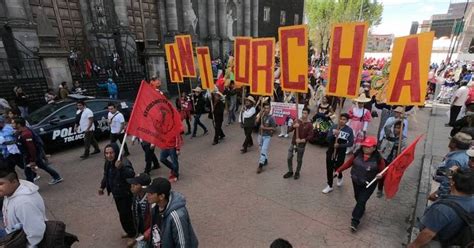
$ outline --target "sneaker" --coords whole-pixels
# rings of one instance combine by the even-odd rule
[[[260,174],[263,170],[262,164],[259,164],[259,166],[257,170],[257,174]]]
[[[177,182],[178,181],[178,177],[177,177],[174,175],[170,175],[168,179],[169,179],[169,182]]]
[[[300,176],[300,173],[298,172],[297,171],[294,175],[294,180],[298,180]]]
[[[382,198],[384,194],[382,190],[378,190],[377,193],[376,197],[377,195],[377,198]]]
[[[351,228],[351,232],[356,232],[358,227],[358,224],[354,221],[351,222],[350,230]]]
[[[290,136],[287,134],[285,134],[284,137],[287,138]]]
[[[336,184],[339,188],[340,187],[343,185],[343,178],[339,178],[341,179],[337,178]]]
[[[219,143],[215,141],[211,144],[213,145],[217,145]]]
[[[287,179],[288,178],[293,177],[293,172],[286,172],[288,173],[284,174],[283,178]]]
[[[247,148],[243,148],[240,150],[242,154],[247,152]]]
[[[331,192],[332,190],[333,192],[333,188],[328,185],[322,190],[322,193],[327,194]]]
[[[34,182],[38,181],[38,180],[42,177],[38,175],[34,178]]]
[[[209,135],[207,134],[209,133],[208,130],[205,130],[203,134],[203,136]]]
[[[155,170],[160,168],[161,167],[158,163],[156,166],[155,164],[152,168],[152,170]]]
[[[61,178],[57,178],[59,179],[53,179],[47,184],[52,185],[54,185],[59,183],[63,181],[65,179]]]
[[[284,134],[279,134],[278,137],[280,137],[280,138],[284,136]]]

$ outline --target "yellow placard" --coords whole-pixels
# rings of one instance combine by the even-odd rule
[[[275,43],[275,38],[258,38],[256,39],[252,39],[251,44],[251,84],[250,88],[251,94],[269,96],[273,95],[274,81],[274,65]]]
[[[248,37],[236,37],[234,41],[234,55],[235,53],[234,70],[235,82],[236,86],[246,86],[250,85],[250,77],[251,67],[250,69],[251,61],[251,42],[252,38]]]
[[[428,75],[431,55],[434,36],[434,32],[427,32],[414,35],[400,37],[395,39],[393,48],[390,68],[389,81],[387,88],[387,104],[394,105],[424,105],[427,88]]]
[[[211,60],[209,49],[208,47],[196,47],[196,51],[198,63],[201,82],[202,88],[205,89],[214,90],[215,86],[214,85],[213,75],[212,71]]]
[[[279,27],[280,64],[281,68],[280,85],[283,91],[307,93],[308,89],[308,30],[307,25],[297,25],[293,26]]]
[[[168,70],[170,77],[171,82],[176,83],[182,83],[183,81],[183,77],[180,59],[178,49],[176,44],[174,43],[170,43],[172,44],[165,44],[165,49],[167,62],[168,66]]]
[[[365,22],[354,22],[352,23],[342,23],[333,25],[331,34],[330,53],[330,61],[328,71],[328,84],[326,88],[326,94],[340,97],[355,98],[358,94],[362,70],[368,30],[368,24]]]
[[[195,61],[194,58],[193,52],[192,39],[190,35],[179,35],[175,36],[175,42],[177,46],[179,54],[180,60],[180,64],[182,69],[183,75],[183,77],[196,77]]]

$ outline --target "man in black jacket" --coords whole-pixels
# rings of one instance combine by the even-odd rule
[[[122,238],[133,238],[137,235],[133,221],[132,206],[132,194],[130,190],[130,186],[126,180],[135,176],[134,170],[129,160],[125,158],[118,160],[119,148],[115,142],[106,146],[104,150],[105,160],[104,169],[104,173],[98,193],[100,195],[104,195],[104,189],[106,189],[109,196],[112,193],[119,215],[120,220],[122,227],[125,232],[122,236]]]
[[[194,117],[193,130],[192,137],[196,137],[197,130],[198,124],[204,130],[204,134],[202,135],[206,135],[208,134],[208,130],[204,124],[202,123],[200,119],[201,115],[205,113],[205,104],[206,104],[204,96],[200,87],[196,87],[193,91],[194,93],[193,97],[194,111]]]

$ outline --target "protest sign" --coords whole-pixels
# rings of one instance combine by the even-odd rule
[[[214,90],[215,86],[214,85],[214,81],[212,72],[211,59],[209,49],[208,47],[197,47],[196,50],[197,57],[200,75],[202,88],[205,89]]]
[[[181,65],[180,58],[177,46],[174,42],[170,44],[165,44],[166,60],[167,58],[169,77],[170,75],[170,81],[174,83],[182,83],[183,81],[183,77]]]
[[[250,86],[250,74],[251,68],[250,70],[251,63],[250,59],[251,53],[251,37],[236,37],[234,42],[235,64],[234,70],[235,80],[235,84],[239,86]]]
[[[297,92],[302,93],[307,93],[308,87],[308,29],[306,25],[298,25],[294,26],[279,27],[280,62],[281,70],[280,81],[280,85],[283,91]]]
[[[299,103],[298,108],[298,115],[297,114],[295,104],[293,103],[271,102],[271,113],[275,119],[277,125],[284,125],[288,117],[292,118],[294,121],[297,117],[297,116],[301,116],[304,105]]]
[[[196,73],[195,64],[193,53],[192,40],[190,35],[179,35],[175,36],[175,42],[179,51],[180,61],[183,77],[196,77]]]
[[[259,38],[251,40],[251,85],[250,90],[251,94],[269,96],[273,95],[274,81],[274,64],[275,42],[275,38]]]

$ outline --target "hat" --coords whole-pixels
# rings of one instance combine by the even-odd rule
[[[256,102],[253,96],[249,96],[245,99],[251,101],[254,105]]]
[[[470,148],[470,149],[466,151],[466,154],[470,157],[474,157],[474,148]]]
[[[354,101],[361,103],[366,103],[371,101],[371,99],[366,97],[367,96],[363,93],[359,95],[359,97],[354,99]]]
[[[154,179],[150,185],[146,188],[146,192],[148,193],[167,194],[171,191],[171,186],[170,182],[166,179],[161,177],[157,177],[159,178]]]
[[[140,173],[142,174],[139,174],[135,177],[126,179],[127,183],[132,184],[138,184],[144,186],[146,186],[150,184],[151,183],[151,179],[149,175],[145,173]]]
[[[456,142],[459,148],[464,149],[469,149],[472,138],[470,135],[463,132],[458,132],[452,137],[452,141]]]
[[[191,90],[197,92],[202,92],[202,88],[198,86],[194,89]]]
[[[404,112],[404,108],[399,106],[397,107],[392,111],[399,113],[403,113]]]
[[[362,141],[361,146],[366,147],[372,147],[377,145],[377,138],[373,136],[368,136]]]

